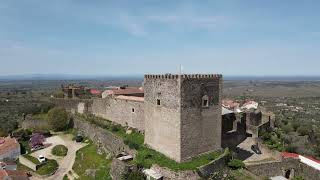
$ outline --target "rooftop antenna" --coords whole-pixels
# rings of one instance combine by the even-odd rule
[[[182,73],[183,68],[181,64],[179,66],[179,75],[183,74]]]

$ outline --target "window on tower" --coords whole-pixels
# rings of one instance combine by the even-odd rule
[[[209,99],[207,95],[204,95],[202,98],[202,107],[209,107]]]

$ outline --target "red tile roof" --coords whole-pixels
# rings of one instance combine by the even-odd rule
[[[0,170],[0,179],[5,179],[6,177],[10,177],[11,179],[24,180],[29,180],[29,178],[27,174],[23,171],[7,170]]]
[[[19,147],[20,146],[16,139],[15,138],[5,137],[7,138],[1,137],[0,138],[0,154],[3,154],[15,149]]]
[[[90,92],[91,94],[96,95],[100,95],[102,92],[99,90],[95,89],[91,89]]]
[[[286,152],[282,152],[281,155],[283,158],[299,158],[299,154]]]

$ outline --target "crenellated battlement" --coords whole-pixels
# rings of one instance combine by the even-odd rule
[[[148,79],[178,79],[179,77],[183,79],[218,79],[222,78],[222,75],[220,74],[180,74],[182,75],[174,74],[147,74],[143,76],[145,77],[143,78]]]

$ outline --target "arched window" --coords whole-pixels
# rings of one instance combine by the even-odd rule
[[[205,107],[209,107],[209,97],[206,95],[205,94],[202,98],[202,106]]]

